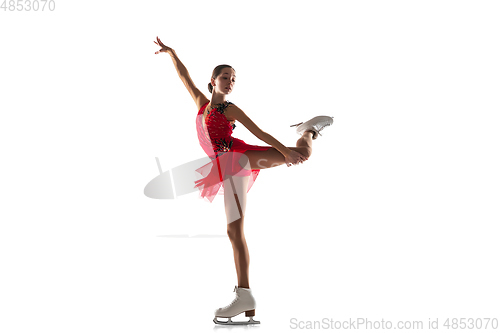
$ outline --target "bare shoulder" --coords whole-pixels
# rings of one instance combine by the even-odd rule
[[[247,116],[243,110],[234,104],[230,104],[225,110],[225,114],[226,118],[230,121],[237,121],[244,125],[247,129],[257,137],[262,138],[263,131]]]
[[[197,106],[197,110],[200,110],[202,106],[209,102],[210,101],[202,92],[197,89],[198,91],[193,94],[193,98]]]
[[[233,103],[230,103],[227,108],[226,108],[224,113],[225,113],[227,119],[231,121],[236,120],[241,122],[241,119],[247,116],[243,110]]]
[[[183,79],[183,81],[187,89],[192,97],[194,101],[197,106],[198,110],[200,110],[202,106],[208,102],[209,102],[209,100],[195,85],[189,77]]]

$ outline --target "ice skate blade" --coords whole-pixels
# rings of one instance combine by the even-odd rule
[[[213,320],[215,324],[226,325],[249,325],[260,324],[260,321],[257,321],[253,320],[253,317],[250,317],[249,321],[245,322],[237,321],[232,321],[229,317],[227,321],[218,321],[216,316]]]

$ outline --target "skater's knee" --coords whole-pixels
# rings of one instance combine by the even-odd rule
[[[308,147],[301,147],[303,148],[301,152],[301,154],[305,156],[307,158],[309,158],[312,154],[312,148]]]
[[[227,230],[227,234],[231,241],[234,242],[239,242],[244,240],[244,235],[243,231],[241,227],[237,225],[238,223],[238,221],[236,221],[228,225]]]
[[[244,236],[243,231],[238,228],[234,229],[229,229],[228,227],[227,233],[228,237],[232,240],[237,241],[244,239]]]

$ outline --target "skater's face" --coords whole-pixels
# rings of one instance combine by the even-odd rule
[[[236,77],[235,72],[232,68],[224,68],[221,73],[216,79],[212,79],[212,84],[216,90],[220,93],[224,94],[228,94],[232,91],[236,81]]]

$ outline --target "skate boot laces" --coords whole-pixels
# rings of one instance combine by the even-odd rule
[[[323,123],[313,126],[314,130],[321,136],[323,135],[319,132],[322,130],[326,127],[331,125],[332,124],[328,122],[324,122],[326,123]]]
[[[234,304],[238,301],[239,301],[240,296],[239,295],[236,291],[237,291],[237,287],[235,286],[234,290],[232,291],[236,293],[236,295],[232,302],[228,305],[222,308],[219,308],[223,310],[224,310],[231,307]]]

